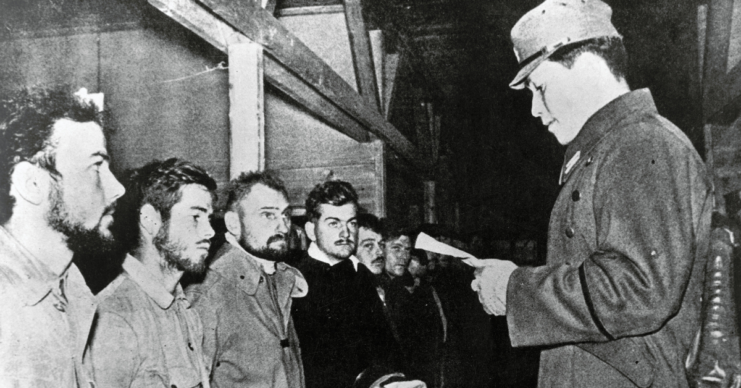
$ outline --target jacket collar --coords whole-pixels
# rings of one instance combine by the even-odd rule
[[[567,147],[559,180],[559,184],[565,183],[582,160],[590,158],[588,154],[600,140],[604,138],[612,129],[617,128],[620,123],[627,118],[643,113],[651,113],[656,114],[657,110],[652,95],[648,89],[641,89],[624,94],[610,102],[589,118],[577,136]]]
[[[238,245],[231,243],[228,239],[218,251],[210,268],[228,280],[232,282],[249,295],[255,295],[257,291],[264,269],[258,260],[260,260],[246,251]],[[292,283],[290,296],[296,298],[305,296],[308,290],[308,284],[299,271],[282,262],[274,262],[275,274],[282,282],[286,281]]]
[[[174,295],[167,291],[158,278],[153,274],[138,260],[128,253],[122,265],[124,271],[128,274],[129,278],[137,284],[161,309],[166,310],[172,305],[175,299],[185,300],[187,307],[191,307],[183,292],[182,287],[178,282]]]
[[[227,232],[225,235],[225,240],[234,248],[242,251],[255,261],[256,261],[258,265],[262,267],[262,269],[266,274],[271,275],[275,273],[276,269],[276,262],[263,259],[257,257],[248,253],[241,245],[237,240],[235,236]]]
[[[340,263],[340,262],[335,263],[331,264],[330,260],[327,255],[327,254],[322,251],[315,242],[311,242],[307,252],[309,257],[316,260],[326,264],[331,267]],[[351,262],[354,269],[357,273],[359,261],[353,254],[347,260]]]
[[[38,304],[48,296],[54,288],[59,287],[60,280],[67,277],[68,269],[73,265],[69,262],[61,274],[57,274],[44,262],[38,259],[8,232],[4,227],[0,226],[0,251],[8,252],[3,256],[10,259],[3,263],[17,273],[20,278],[24,280],[20,287],[23,291],[24,304],[31,306]]]

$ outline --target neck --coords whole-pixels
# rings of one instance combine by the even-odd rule
[[[60,275],[69,267],[73,257],[73,253],[67,246],[65,237],[59,232],[52,229],[46,221],[43,215],[31,216],[21,216],[20,214],[11,218],[4,226],[7,231],[26,249],[36,258],[46,264],[53,273]]]
[[[177,286],[182,277],[184,272],[175,268],[170,267],[166,262],[164,258],[152,243],[136,249],[130,254],[139,260],[147,269],[159,279],[166,290],[172,294],[174,294]]]
[[[631,91],[625,79],[620,81],[601,84],[599,86],[599,94],[592,96],[591,100],[593,104],[595,113],[614,100]]]

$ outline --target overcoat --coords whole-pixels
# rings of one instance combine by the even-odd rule
[[[703,162],[685,135],[673,124],[658,114],[650,92],[644,89],[628,93],[611,102],[591,117],[567,149],[561,175],[562,188],[550,217],[546,266],[518,269],[513,272],[507,289],[507,319],[513,346],[548,346],[541,354],[539,387],[688,387],[683,364],[699,326],[703,276],[707,253],[712,205],[712,186]]]
[[[211,368],[212,387],[304,388],[303,366],[301,360],[300,346],[291,315],[292,299],[306,294],[306,283],[298,270],[284,263],[277,263],[275,272],[272,276],[264,273],[260,265],[248,252],[226,241],[216,254],[202,282],[190,285],[186,291],[204,324],[204,354]],[[275,288],[275,301],[268,289],[272,284]]]

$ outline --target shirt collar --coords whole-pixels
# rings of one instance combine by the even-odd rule
[[[0,226],[0,250],[9,251],[3,256],[15,258],[12,262],[7,262],[3,263],[11,268],[18,273],[19,277],[24,280],[22,287],[24,290],[24,303],[29,306],[35,305],[42,301],[53,289],[59,287],[61,279],[67,276],[67,273],[71,265],[71,262],[67,264],[61,274],[57,274],[49,268],[45,262],[37,258],[7,231],[4,227]]]
[[[160,279],[142,264],[140,261],[129,254],[128,253],[122,265],[123,269],[128,275],[158,306],[164,310],[168,309],[173,303],[175,299],[180,299],[185,301],[189,308],[189,304],[183,292],[182,287],[178,282],[174,295],[167,291]]]
[[[226,241],[232,245],[235,248],[240,250],[255,260],[262,268],[262,269],[266,274],[271,275],[275,273],[276,269],[276,262],[259,258],[251,254],[244,249],[233,234],[226,232],[225,237]]]
[[[316,260],[324,263],[330,266],[330,267],[340,263],[342,261],[332,264],[327,254],[322,251],[318,247],[315,242],[312,242],[309,247],[307,252],[310,257]],[[353,264],[355,271],[357,271],[358,260],[353,254],[349,259]]]
[[[607,104],[590,117],[574,140],[568,145],[564,157],[564,163],[562,167],[559,182],[561,184],[565,183],[581,160],[590,158],[588,154],[601,139],[625,119],[641,112],[657,113],[653,98],[648,89],[640,89],[622,95]]]

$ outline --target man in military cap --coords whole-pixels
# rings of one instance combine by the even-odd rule
[[[512,30],[512,39],[521,69],[510,85],[514,90],[528,88],[532,93],[532,112],[567,149],[560,176],[561,192],[551,215],[546,265],[533,268],[518,268],[507,262],[492,260],[491,265],[477,272],[476,288],[487,312],[506,316],[513,346],[546,346],[541,355],[539,386],[560,387],[688,387],[683,364],[699,327],[702,284],[712,205],[711,183],[701,159],[685,135],[658,113],[649,90],[631,91],[626,80],[627,56],[620,35],[611,23],[611,7],[598,0],[548,0],[524,15]]]

